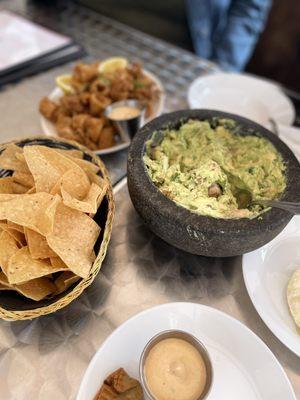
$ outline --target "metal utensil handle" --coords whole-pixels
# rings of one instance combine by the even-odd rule
[[[269,206],[277,208],[282,209],[289,212],[293,214],[300,214],[300,203],[289,202],[283,201],[273,201],[269,200],[267,201],[260,201],[260,204]]]

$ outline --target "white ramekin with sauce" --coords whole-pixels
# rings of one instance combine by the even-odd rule
[[[186,332],[178,330],[168,330],[160,333],[152,338],[145,347],[142,353],[140,361],[140,379],[145,392],[147,396],[150,400],[202,400],[206,399],[212,385],[213,375],[212,364],[208,353],[204,345],[196,338],[192,335]]]
[[[132,99],[128,100],[124,100],[113,103],[108,106],[105,110],[105,115],[113,124],[117,130],[123,140],[127,140],[133,137],[141,126],[143,125],[145,117],[145,107],[137,100]]]

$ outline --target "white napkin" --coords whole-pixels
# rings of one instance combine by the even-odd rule
[[[279,138],[286,143],[286,144],[293,152],[297,158],[300,163],[300,128],[282,125],[278,124],[277,126],[279,133]]]

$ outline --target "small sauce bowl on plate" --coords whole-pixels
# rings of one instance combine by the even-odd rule
[[[120,135],[123,140],[128,140],[128,137],[132,138],[143,124],[145,115],[145,107],[137,100],[123,100],[110,104],[105,110],[105,115],[113,124],[118,131]]]
[[[212,386],[213,376],[212,364],[208,353],[204,345],[196,338],[192,335],[186,332],[178,330],[168,330],[160,333],[155,336],[148,342],[143,351],[140,360],[139,370],[141,383],[147,396],[151,400],[205,400]]]

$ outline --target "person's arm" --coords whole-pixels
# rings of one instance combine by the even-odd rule
[[[212,39],[213,45],[212,60],[217,62],[220,66],[227,70],[243,70],[245,66],[252,54],[260,34],[264,28],[272,4],[272,0],[232,0],[228,11],[226,27],[220,31],[216,31]]]

